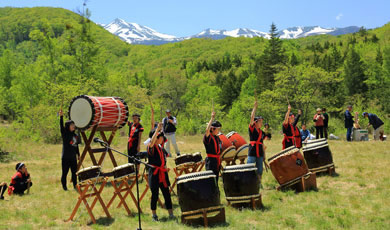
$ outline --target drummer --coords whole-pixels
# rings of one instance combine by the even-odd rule
[[[218,135],[222,126],[220,122],[218,121],[214,121],[215,116],[215,112],[213,111],[211,115],[211,118],[207,126],[203,141],[206,150],[207,156],[206,161],[205,159],[206,165],[206,170],[211,170],[216,176],[216,180],[218,186],[218,182],[220,166],[221,141],[217,135]]]
[[[70,120],[66,121],[64,126],[63,113],[62,108],[59,112],[60,118],[60,126],[61,136],[63,141],[62,152],[62,173],[61,180],[62,186],[65,191],[67,190],[67,182],[66,178],[70,168],[71,172],[71,176],[74,188],[76,189],[77,181],[76,173],[77,169],[77,159],[80,160],[80,156],[78,144],[81,143],[80,136],[75,133],[76,127],[74,121]]]
[[[249,126],[250,148],[248,154],[248,158],[247,163],[255,163],[256,165],[260,183],[261,183],[261,178],[263,171],[263,160],[266,167],[268,166],[265,161],[265,147],[263,143],[266,137],[266,133],[261,130],[263,123],[263,117],[259,116],[255,116],[258,103],[256,99],[251,115],[251,118]]]
[[[284,136],[282,143],[283,147],[282,149],[285,149],[291,146],[295,146],[298,148],[302,147],[301,146],[301,138],[299,130],[297,127],[297,124],[302,113],[302,111],[298,109],[298,114],[296,118],[293,113],[291,111],[291,107],[292,106],[288,105],[288,110],[285,116],[285,119],[283,123],[282,129]]]
[[[157,204],[159,193],[159,187],[164,197],[165,205],[168,210],[170,219],[175,219],[175,216],[173,214],[171,196],[169,190],[169,186],[170,184],[166,164],[166,155],[164,152],[163,145],[165,137],[163,133],[161,132],[163,127],[162,123],[159,123],[157,129],[150,131],[149,136],[151,139],[149,144],[147,148],[148,152],[148,163],[155,167],[149,169],[149,185],[152,193],[151,202],[151,208],[153,216],[153,221],[159,221],[158,217],[156,213]]]
[[[140,123],[140,118],[141,116],[137,113],[133,113],[132,118],[133,122],[128,122],[129,128],[128,150],[128,155],[131,156],[135,157],[140,151],[141,137],[144,130],[143,126]],[[134,163],[132,158],[128,158],[128,162],[130,163]]]

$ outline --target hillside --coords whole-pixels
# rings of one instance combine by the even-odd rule
[[[324,35],[288,40],[279,40],[276,35],[269,40],[262,38],[226,38],[221,40],[201,39],[192,39],[172,44],[157,46],[129,45],[91,21],[73,12],[58,8],[37,7],[33,8],[0,8],[0,117],[13,122],[11,132],[0,129],[0,135],[12,135],[16,138],[31,138],[48,142],[59,142],[56,113],[63,101],[65,109],[72,98],[78,94],[122,96],[128,103],[131,110],[142,113],[144,123],[148,123],[150,115],[148,96],[152,98],[155,110],[170,108],[180,119],[179,133],[193,134],[203,132],[205,122],[209,119],[211,101],[214,100],[218,118],[227,130],[245,131],[254,99],[254,88],[259,93],[259,111],[277,132],[287,107],[287,101],[292,104],[295,113],[299,107],[304,110],[302,121],[310,123],[309,128],[313,130],[310,118],[317,107],[327,107],[331,116],[330,131],[340,135],[344,132],[342,125],[342,113],[347,104],[353,104],[360,113],[366,110],[377,114],[385,121],[385,131],[390,131],[388,116],[390,112],[390,78],[390,23],[373,30],[363,30],[353,34],[337,36]]]

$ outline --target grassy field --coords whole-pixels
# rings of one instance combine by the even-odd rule
[[[214,229],[363,229],[390,229],[390,153],[389,142],[374,142],[348,143],[344,141],[330,141],[330,147],[332,151],[338,175],[333,177],[325,176],[317,178],[318,191],[313,191],[297,194],[291,191],[279,192],[274,189],[278,184],[270,172],[264,175],[262,192],[263,196],[264,210],[251,211],[247,210],[240,211],[230,207],[226,207],[226,225],[213,226]],[[91,224],[89,216],[83,204],[76,215],[76,220],[72,222],[64,222],[70,215],[77,200],[78,194],[73,190],[63,192],[60,181],[61,172],[60,165],[61,145],[47,145],[30,142],[16,143],[12,140],[2,140],[1,148],[13,153],[13,161],[6,163],[0,163],[0,181],[9,182],[17,162],[21,161],[26,162],[34,184],[29,195],[6,197],[4,201],[0,201],[0,229],[68,229],[72,228],[83,229],[102,229],[106,228],[123,229],[137,229],[137,216],[128,216],[123,208],[117,209],[112,206],[109,211],[114,219],[106,219],[102,210],[98,204],[94,211],[95,216],[98,220],[98,224]],[[175,221],[170,221],[163,219],[168,216],[167,212],[159,207],[157,211],[162,222],[152,222],[149,206],[150,196],[150,191],[141,205],[144,211],[143,217],[143,229],[191,229]],[[181,153],[201,151],[204,157],[204,149],[201,136],[179,136],[178,140]],[[281,150],[281,138],[277,138],[267,143],[267,157],[273,155]],[[114,147],[123,150],[126,145],[126,138],[118,136]],[[113,187],[106,187],[103,193],[103,199],[107,203],[113,192]],[[173,195],[174,211],[175,215],[179,217],[181,213],[177,197]],[[113,168],[108,156],[104,163],[103,168],[107,171]],[[226,205],[223,188],[222,181],[220,179],[221,202]],[[121,164],[125,163],[126,159],[118,155],[116,159]],[[135,213],[136,209],[128,197],[129,208]],[[171,169],[174,165],[173,158],[169,158],[168,164]],[[85,168],[92,164],[88,161],[84,163]],[[173,173],[169,173],[173,183]],[[146,185],[144,181],[140,190]]]

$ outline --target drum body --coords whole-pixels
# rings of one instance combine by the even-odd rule
[[[295,146],[290,147],[285,149],[276,155],[268,159],[269,163],[272,173],[280,185],[283,185],[290,182],[302,177],[309,172],[308,168],[306,164],[303,156]]]
[[[194,163],[197,163],[202,161],[202,156],[200,152],[199,152],[192,154],[192,158]]]
[[[313,172],[326,171],[330,167],[334,167],[332,155],[328,144],[326,139],[319,139],[323,141],[311,142],[307,144],[303,147],[303,151],[304,157],[307,163],[309,170]]]
[[[223,152],[228,148],[232,146],[233,146],[233,145],[225,135],[221,133],[221,134],[218,135],[218,136],[222,143],[221,152],[221,153]]]
[[[222,175],[224,187],[225,195],[227,200],[234,203],[238,203],[239,201],[244,202],[248,202],[251,198],[255,196],[259,196],[260,184],[259,179],[257,173],[257,169],[254,164],[244,164],[238,165],[226,166],[223,170]]]
[[[112,172],[113,172],[114,179],[119,179],[123,177],[128,176],[135,173],[135,168],[134,164],[130,163],[129,163],[113,168]]]
[[[99,166],[91,166],[78,171],[76,174],[78,177],[79,183],[81,183],[88,180],[93,180],[97,179],[102,176],[101,167]]]
[[[180,176],[177,179],[177,191],[179,203],[182,212],[194,211],[200,209],[212,207],[220,205],[220,195],[218,187],[216,183],[216,177],[214,173],[210,170],[208,171],[191,173]]]
[[[234,145],[237,150],[242,146],[247,144],[246,140],[239,134],[237,132],[233,131],[229,133],[226,136],[230,142]]]
[[[194,162],[193,155],[189,154],[181,154],[181,155],[175,158],[175,162],[176,166],[183,165],[183,164],[192,163]]]
[[[74,121],[76,127],[80,129],[85,130],[89,129],[94,126],[105,128],[119,128],[123,127],[126,123],[128,119],[129,114],[127,105],[124,100],[118,97],[97,97],[84,95],[80,95],[72,99],[69,108],[69,115],[70,119]]]

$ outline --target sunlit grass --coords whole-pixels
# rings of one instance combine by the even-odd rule
[[[317,178],[318,191],[313,191],[297,194],[291,191],[283,192],[278,192],[274,189],[278,184],[270,172],[263,174],[263,202],[266,208],[256,211],[246,210],[240,211],[230,207],[226,207],[226,213],[227,225],[215,226],[215,229],[338,229],[346,228],[353,229],[388,229],[390,225],[390,161],[389,157],[390,151],[388,142],[373,142],[349,143],[342,141],[330,141],[330,147],[332,151],[338,175],[333,177],[325,176]],[[0,229],[8,228],[17,229],[39,229],[44,228],[67,229],[71,228],[90,229],[102,229],[108,226],[117,229],[133,229],[137,227],[138,221],[136,214],[136,209],[130,198],[126,199],[130,208],[134,215],[129,217],[124,208],[117,209],[118,199],[110,209],[113,220],[105,218],[103,211],[97,203],[94,213],[99,223],[93,225],[86,210],[82,204],[73,222],[64,222],[70,215],[76,203],[78,194],[73,190],[63,191],[60,183],[61,169],[61,145],[51,145],[28,142],[16,143],[8,139],[1,148],[11,152],[14,161],[0,164],[0,181],[9,182],[17,162],[22,161],[26,163],[31,174],[34,184],[29,195],[7,197],[1,202]],[[191,228],[174,221],[152,222],[149,205],[150,195],[149,191],[141,206],[144,212],[142,216],[144,229],[189,229]],[[201,136],[177,136],[178,142],[182,153],[202,151],[203,158],[205,155]],[[277,138],[267,143],[267,158],[275,154],[281,150],[281,138]],[[118,137],[114,147],[121,151],[125,150],[126,137]],[[113,188],[107,185],[103,192],[103,199],[107,203],[112,196]],[[179,218],[181,213],[177,198],[173,195],[174,212]],[[113,167],[107,154],[103,167],[104,171],[110,171]],[[169,214],[159,206],[157,211],[160,219],[164,219]],[[223,204],[227,204],[223,190],[222,180],[220,180],[221,200]],[[123,164],[127,162],[126,158],[116,155],[117,164]],[[92,166],[88,156],[83,167]],[[174,165],[173,158],[169,158],[168,164],[171,169]],[[171,184],[174,179],[173,173],[170,173]],[[141,191],[144,191],[145,181],[141,185]],[[72,187],[69,182],[68,187]]]

